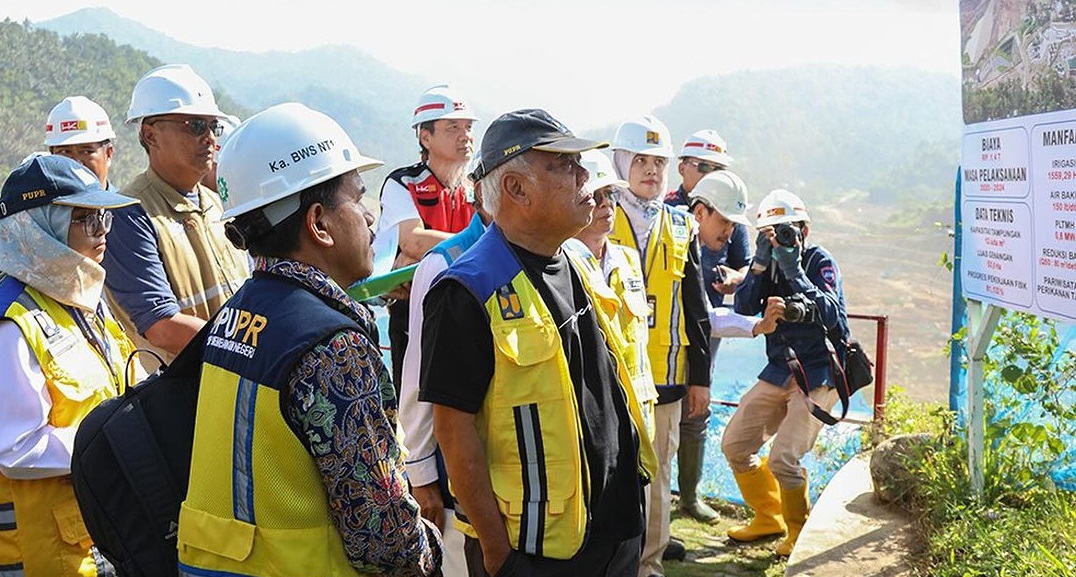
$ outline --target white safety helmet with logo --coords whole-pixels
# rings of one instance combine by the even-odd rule
[[[670,132],[663,122],[651,115],[645,115],[639,118],[626,121],[619,126],[616,132],[611,145],[612,150],[625,150],[637,154],[664,157],[670,159],[674,158]]]
[[[726,141],[713,129],[704,129],[694,133],[684,142],[679,157],[690,157],[715,163],[726,167],[730,165],[733,159],[728,153]]]
[[[581,165],[587,170],[589,177],[584,186],[587,192],[593,193],[609,185],[614,185],[623,189],[627,189],[629,185],[626,181],[619,179],[614,170],[611,160],[604,154],[595,148],[581,153]]]
[[[798,222],[810,222],[810,218],[806,209],[805,204],[798,196],[784,189],[775,189],[760,201],[756,219],[756,227],[772,226],[776,224]]]
[[[295,102],[273,106],[247,119],[230,135],[219,153],[218,166],[218,190],[224,206],[223,220],[244,216],[260,210],[265,219],[256,219],[269,227],[255,231],[228,227],[229,239],[241,249],[251,233],[260,234],[279,223],[299,209],[301,191],[351,171],[364,171],[380,167],[384,162],[362,155],[350,137],[336,121],[322,113]]]
[[[701,202],[710,208],[717,211],[724,217],[733,222],[745,225],[750,225],[746,212],[750,206],[748,202],[748,192],[746,183],[736,174],[727,170],[719,170],[706,174],[696,185],[688,196],[691,202]]]
[[[218,108],[212,91],[207,82],[193,71],[188,64],[172,64],[155,68],[143,76],[137,83],[133,91],[126,122],[135,123],[147,117],[168,114],[178,114],[224,118],[228,116]]]
[[[72,96],[64,99],[52,108],[48,116],[45,131],[45,146],[59,146],[96,143],[117,138],[108,116],[101,106],[84,96]]]
[[[446,84],[431,87],[420,96],[413,113],[412,128],[417,128],[421,123],[442,119],[465,119],[474,121],[478,120],[468,103]]]

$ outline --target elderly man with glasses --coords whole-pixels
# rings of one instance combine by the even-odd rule
[[[226,239],[221,221],[221,201],[229,192],[221,190],[219,196],[199,182],[211,169],[218,137],[223,133],[225,113],[218,109],[210,86],[187,65],[166,65],[148,72],[134,87],[126,122],[138,125],[139,142],[149,157],[149,167],[121,190],[125,194],[141,200],[141,204],[116,211],[111,248],[102,264],[108,272],[106,284],[115,312],[140,348],[152,349],[168,363],[250,275],[247,256],[234,248]]]
[[[618,319],[614,316],[618,298],[578,257],[561,246],[590,223],[597,200],[584,186],[588,178],[579,154],[609,144],[579,138],[542,109],[523,109],[501,115],[489,125],[482,140],[480,174],[484,207],[493,215],[494,224],[438,278],[424,300],[420,400],[433,403],[434,431],[444,455],[452,490],[458,502],[456,521],[467,537],[465,547],[470,575],[525,575],[533,577],[576,575],[617,577],[637,574],[644,525],[643,492],[657,465],[634,392]]]

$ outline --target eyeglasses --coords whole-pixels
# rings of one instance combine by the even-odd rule
[[[158,118],[146,123],[151,126],[159,122],[172,122],[185,124],[191,135],[198,137],[204,136],[207,131],[212,131],[213,135],[218,138],[223,135],[224,128],[224,124],[217,119],[207,120],[203,118]]]
[[[594,198],[596,205],[600,205],[607,201],[614,206],[618,204],[621,194],[621,190],[616,187],[608,186],[610,187],[604,187],[594,192]]]
[[[107,210],[99,210],[78,218],[72,218],[70,222],[72,225],[81,223],[83,227],[85,234],[90,237],[96,236],[100,233],[105,234],[110,231],[113,220],[113,215],[111,211]]]
[[[700,173],[705,174],[723,169],[721,165],[709,163],[695,159],[684,158],[684,162],[696,168]]]

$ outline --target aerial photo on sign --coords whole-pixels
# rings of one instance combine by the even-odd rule
[[[1076,108],[1076,0],[961,0],[961,37],[964,92],[964,119],[967,124],[1039,113]]]

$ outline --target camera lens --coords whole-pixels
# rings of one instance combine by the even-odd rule
[[[786,306],[783,317],[786,322],[801,322],[806,314],[806,310],[803,304],[798,302],[790,302],[786,301]]]
[[[795,294],[795,295],[784,297],[785,310],[782,318],[785,322],[794,323],[811,323],[815,322],[815,305],[802,294]]]
[[[774,230],[776,239],[779,244],[786,247],[795,247],[800,239],[800,232],[798,228],[791,224],[787,223],[783,223],[775,226]]]

